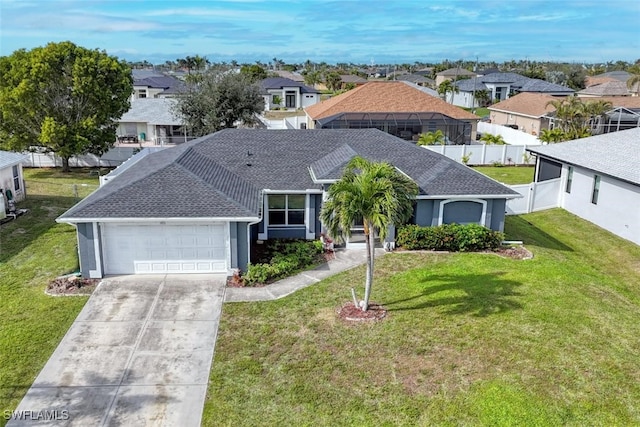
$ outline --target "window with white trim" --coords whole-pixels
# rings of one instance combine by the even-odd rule
[[[306,197],[304,194],[294,195],[277,195],[271,194],[268,196],[269,220],[269,226],[288,226],[305,225],[305,209]]]
[[[16,165],[15,164],[12,168],[13,178],[14,186],[14,190],[16,191],[20,190],[20,186],[19,167]]]

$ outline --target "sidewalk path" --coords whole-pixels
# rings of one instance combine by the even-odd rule
[[[343,271],[365,264],[366,260],[366,250],[342,249],[337,249],[335,259],[312,270],[305,271],[294,276],[289,277],[269,285],[262,287],[227,287],[226,289],[224,302],[241,302],[264,301],[279,299],[291,294],[300,289],[304,288]],[[383,249],[376,249],[376,257],[386,254]]]

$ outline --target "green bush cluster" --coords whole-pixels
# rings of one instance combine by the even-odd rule
[[[297,270],[313,264],[316,260],[318,255],[323,253],[323,245],[319,240],[313,241],[285,240],[275,240],[269,242],[267,251],[271,258],[269,262],[263,263],[249,264],[246,273],[242,276],[245,285],[252,286],[290,275]]]
[[[471,251],[477,251],[498,248],[504,239],[504,234],[500,232],[494,231],[477,224],[444,224],[436,227],[426,227],[415,225],[407,225],[398,230],[396,241],[397,245],[406,249],[413,250]]]

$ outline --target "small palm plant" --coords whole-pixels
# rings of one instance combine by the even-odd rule
[[[418,141],[418,145],[424,146],[431,145],[444,145],[446,139],[444,134],[441,130],[437,130],[433,132],[429,132],[420,134]]]

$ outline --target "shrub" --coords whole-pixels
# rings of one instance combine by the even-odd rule
[[[272,280],[288,276],[297,270],[313,264],[316,260],[318,255],[323,253],[323,244],[318,240],[314,241],[292,240],[275,240],[267,242],[267,256],[270,260],[267,262],[252,264],[248,264],[247,270],[242,277],[246,286],[253,286],[266,283]]]
[[[457,251],[476,251],[488,249],[495,249],[499,247],[504,237],[503,233],[497,232],[476,224],[468,224],[464,225],[456,224],[444,224],[436,227],[425,227],[414,225],[408,225],[399,229],[396,241],[398,246],[411,250],[417,250],[421,249],[432,250]]]

